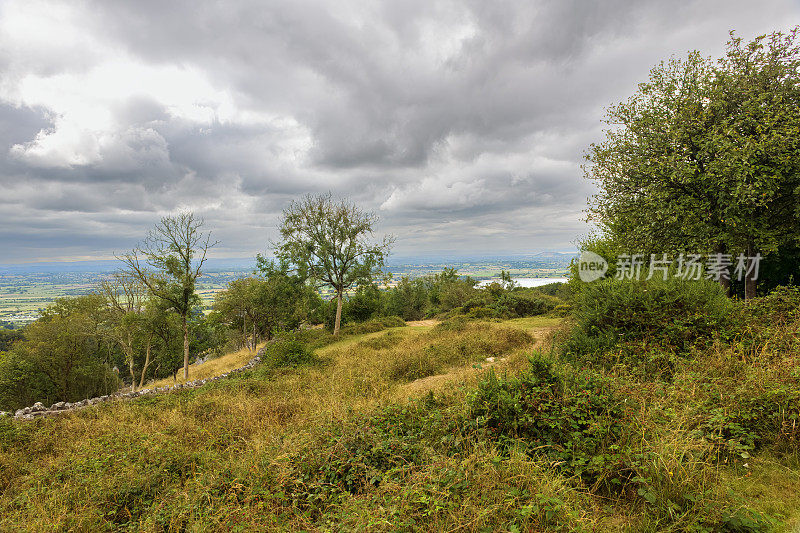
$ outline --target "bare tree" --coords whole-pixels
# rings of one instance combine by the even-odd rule
[[[189,353],[189,341],[188,318],[193,302],[196,298],[195,287],[197,279],[203,275],[202,269],[207,257],[208,250],[218,243],[210,241],[211,232],[202,232],[203,223],[202,219],[196,220],[192,212],[184,212],[174,217],[170,216],[163,217],[148,234],[147,238],[130,252],[118,258],[125,264],[126,271],[143,283],[154,296],[168,303],[181,318],[184,340],[184,379],[188,379]]]
[[[280,229],[282,240],[277,247],[277,255],[296,265],[303,275],[330,285],[336,293],[337,305],[334,335],[338,335],[340,327],[343,293],[352,286],[370,282],[381,273],[385,258],[394,239],[387,235],[379,245],[368,242],[378,218],[374,213],[363,211],[347,200],[334,201],[329,193],[325,195],[307,195],[298,201],[294,201],[283,211],[283,221]]]

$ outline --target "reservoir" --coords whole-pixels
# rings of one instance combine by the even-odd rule
[[[559,277],[548,277],[544,278],[511,278],[518,287],[536,287],[552,283],[565,283],[569,281],[569,278]],[[478,284],[478,286],[485,286],[495,282],[500,282],[500,278],[490,278],[492,279],[481,280]]]

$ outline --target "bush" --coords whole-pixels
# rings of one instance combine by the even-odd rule
[[[469,416],[478,428],[497,441],[505,450],[519,445],[530,453],[548,457],[569,475],[578,475],[591,483],[602,479],[605,485],[619,487],[630,481],[634,471],[627,466],[628,459],[618,450],[624,430],[624,414],[621,408],[623,401],[612,388],[609,379],[590,373],[578,374],[570,384],[554,371],[549,361],[537,354],[530,358],[530,369],[516,378],[499,379],[492,370],[469,399]]]
[[[318,363],[319,360],[305,342],[292,333],[279,338],[268,344],[262,356],[262,361],[266,366],[271,368],[294,367]]]
[[[381,484],[385,478],[391,478],[408,466],[422,463],[422,446],[415,434],[407,432],[408,427],[383,424],[380,412],[376,417],[347,422],[342,421],[326,426],[318,433],[314,442],[290,458],[291,475],[283,487],[294,506],[317,513],[331,503],[335,503],[344,494],[360,494]]]
[[[362,323],[350,325],[343,329],[342,333],[350,335],[372,333],[384,330],[388,328],[402,327],[406,325],[405,321],[401,318],[397,316],[387,316],[373,319]]]
[[[505,291],[499,294],[491,305],[491,307],[494,312],[494,316],[501,318],[511,318],[543,315],[555,309],[562,301],[558,298],[531,290],[524,290]]]
[[[573,313],[575,324],[564,343],[563,354],[581,359],[596,357],[607,363],[621,362],[635,367],[650,362],[655,364],[650,370],[669,370],[673,365],[674,356],[682,356],[718,335],[726,335],[726,328],[739,324],[735,306],[727,297],[718,284],[710,282],[689,282],[678,279],[642,281],[621,281],[608,279],[585,285],[577,296]]]

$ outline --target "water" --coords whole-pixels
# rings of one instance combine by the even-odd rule
[[[553,277],[554,278],[512,278],[516,285],[520,287],[536,287],[552,283],[557,283],[559,282],[564,283],[569,281],[569,279],[561,277],[557,278]],[[485,286],[495,282],[500,282],[500,278],[491,278],[493,279],[483,280],[478,283],[478,286]]]

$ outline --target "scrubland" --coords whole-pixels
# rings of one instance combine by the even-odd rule
[[[396,322],[352,326],[338,341],[321,329],[289,334],[268,345],[262,366],[241,375],[191,390],[101,405],[57,418],[31,421],[0,420],[0,530],[65,531],[383,531],[793,531],[800,523],[800,293],[787,288],[747,304],[726,299],[713,285],[646,282],[626,284],[610,281],[589,286],[575,296],[566,317],[546,316],[508,320],[482,320],[456,316],[433,325],[403,326]],[[228,368],[223,359],[207,370]]]

